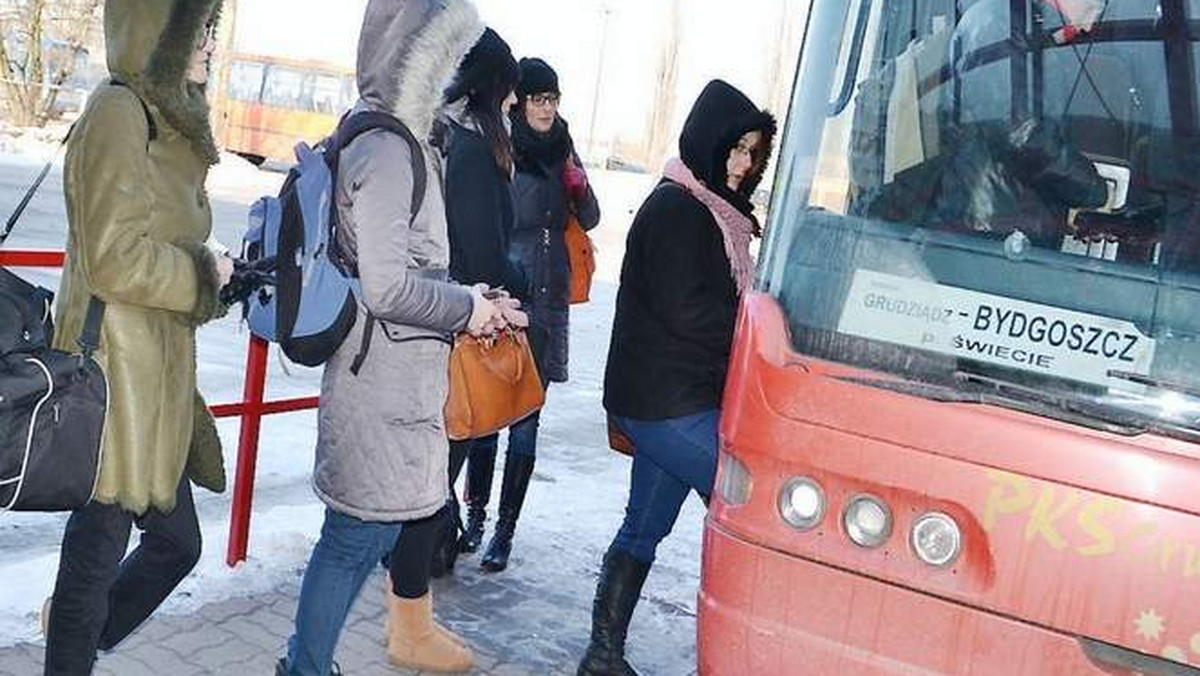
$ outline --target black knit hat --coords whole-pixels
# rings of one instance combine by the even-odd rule
[[[450,87],[446,90],[444,98],[446,102],[454,102],[469,95],[475,90],[493,80],[509,83],[515,88],[519,77],[518,65],[508,44],[492,28],[487,28],[481,37],[464,58]]]
[[[517,88],[517,94],[521,99],[533,94],[546,93],[560,94],[558,75],[543,59],[526,57],[519,61],[520,79]]]

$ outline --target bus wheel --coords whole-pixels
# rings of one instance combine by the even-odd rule
[[[261,167],[266,158],[263,156],[254,154],[238,152],[237,155],[238,155],[252,164],[257,167]]]

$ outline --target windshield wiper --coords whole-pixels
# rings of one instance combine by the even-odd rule
[[[1152,377],[1132,372],[1113,370],[1109,370],[1106,376],[1134,383],[1166,390],[1170,390],[1196,397],[1200,397],[1200,388],[1174,381]]]
[[[965,382],[992,387],[1004,397],[1011,394],[1028,397],[1047,407],[1036,411],[1038,414],[1124,436],[1134,436],[1144,433],[1151,432],[1193,443],[1200,443],[1200,430],[1188,425],[1179,424],[1148,414],[1128,411],[1106,404],[1064,395],[1050,393],[1004,380],[963,371],[957,371],[955,377]]]
[[[955,380],[965,383],[989,388],[998,396],[1005,399],[1017,397],[1020,402],[1034,405],[1034,413],[1124,436],[1135,436],[1151,429],[1144,418],[1074,397],[1058,394],[985,375],[959,370],[954,373]]]
[[[977,393],[964,391],[948,386],[919,381],[878,379],[844,376],[840,376],[835,379],[844,382],[916,396],[944,403],[971,403],[978,404],[983,403],[983,397]]]
[[[848,377],[836,377],[840,381],[915,396],[944,403],[962,403],[991,405],[1043,417],[1047,417],[1123,436],[1135,436],[1151,429],[1146,421],[1127,415],[1113,415],[1113,411],[1025,386],[964,371],[957,371],[954,375],[955,380],[975,388],[984,387],[988,390],[971,389],[967,390],[948,385],[917,381]],[[1188,435],[1188,440],[1200,440],[1200,434],[1193,432]]]

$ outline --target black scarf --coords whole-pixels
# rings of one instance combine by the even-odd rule
[[[573,146],[567,123],[561,117],[557,117],[550,131],[546,134],[538,133],[530,127],[524,113],[515,106],[511,116],[515,165],[518,171],[545,176],[551,170],[566,160]]]

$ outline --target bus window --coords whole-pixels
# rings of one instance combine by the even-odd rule
[[[267,69],[262,100],[265,105],[294,109],[308,109],[311,103],[311,90],[306,91],[304,73],[294,69],[278,66],[271,66]]]
[[[815,4],[809,34],[823,40],[801,63],[760,273],[760,287],[777,297],[788,316],[795,349],[819,357],[976,393],[982,378],[1007,384],[1006,396],[1035,400],[1028,407],[1053,416],[1089,416],[1149,428],[1200,433],[1200,242],[1200,66],[1193,22],[1200,18],[1200,2],[1102,2],[1089,29],[1076,32],[1058,0],[878,0],[849,4],[869,11],[865,32],[847,29],[846,3]],[[826,108],[824,119],[804,114],[814,96]],[[855,80],[845,107],[832,106],[846,89],[842,74]],[[837,68],[858,61],[857,71]]]
[[[313,74],[311,84],[312,98],[312,111],[328,114],[338,114],[344,108],[343,79],[335,75]]]
[[[259,63],[239,61],[232,64],[229,71],[228,88],[228,96],[235,100],[255,102],[262,96],[264,65]]]

